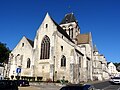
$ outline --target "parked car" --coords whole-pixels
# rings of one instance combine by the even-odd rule
[[[25,80],[14,80],[17,84],[19,86],[29,86],[29,81]]]
[[[67,85],[62,87],[60,90],[97,90],[93,87],[95,86],[90,85],[86,85],[74,84],[70,84],[72,85]]]
[[[112,84],[120,84],[120,77],[111,77],[110,82]]]
[[[18,85],[14,82],[16,81],[10,80],[0,80],[0,90],[18,90]]]

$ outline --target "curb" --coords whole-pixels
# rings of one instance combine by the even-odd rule
[[[94,81],[88,82],[85,84],[94,84],[104,82],[109,80],[104,80],[102,81]]]

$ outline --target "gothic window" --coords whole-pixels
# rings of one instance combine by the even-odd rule
[[[31,64],[30,58],[28,58],[27,61],[27,68],[30,68],[30,64]]]
[[[48,24],[46,24],[46,28],[48,28]]]
[[[66,67],[66,58],[63,54],[62,56],[61,61],[61,67]]]
[[[46,35],[45,35],[42,41],[41,46],[41,52],[40,59],[49,59],[50,51],[50,40],[48,36]]]
[[[89,61],[85,62],[87,63],[87,71],[89,66]]]
[[[61,46],[61,51],[63,51],[63,46]]]
[[[70,38],[73,38],[73,26],[71,25],[69,25],[69,34]]]
[[[71,28],[71,38],[73,38],[73,28]]]
[[[65,29],[64,29],[65,31],[67,30]]]
[[[79,57],[79,66],[81,69],[81,57]]]
[[[21,64],[22,66],[23,56],[22,54],[20,58],[21,62]]]

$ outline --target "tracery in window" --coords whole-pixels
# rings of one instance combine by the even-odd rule
[[[40,59],[49,59],[50,51],[50,40],[48,36],[46,35],[45,35],[41,43],[41,52]]]
[[[63,54],[62,56],[61,61],[61,67],[66,67],[66,58]]]

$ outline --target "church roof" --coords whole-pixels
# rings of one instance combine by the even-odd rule
[[[89,33],[87,34],[78,34],[77,37],[77,44],[88,44],[90,41],[90,37]]]
[[[60,24],[64,24],[73,22],[77,22],[77,21],[73,13],[69,13],[68,15],[67,13],[63,19]]]
[[[57,30],[68,39],[72,42],[74,43],[70,37],[66,32],[66,31],[61,28],[63,27],[61,27],[51,18],[54,23],[57,27]]]
[[[26,38],[32,47],[34,46],[34,41],[30,40],[31,39]]]

